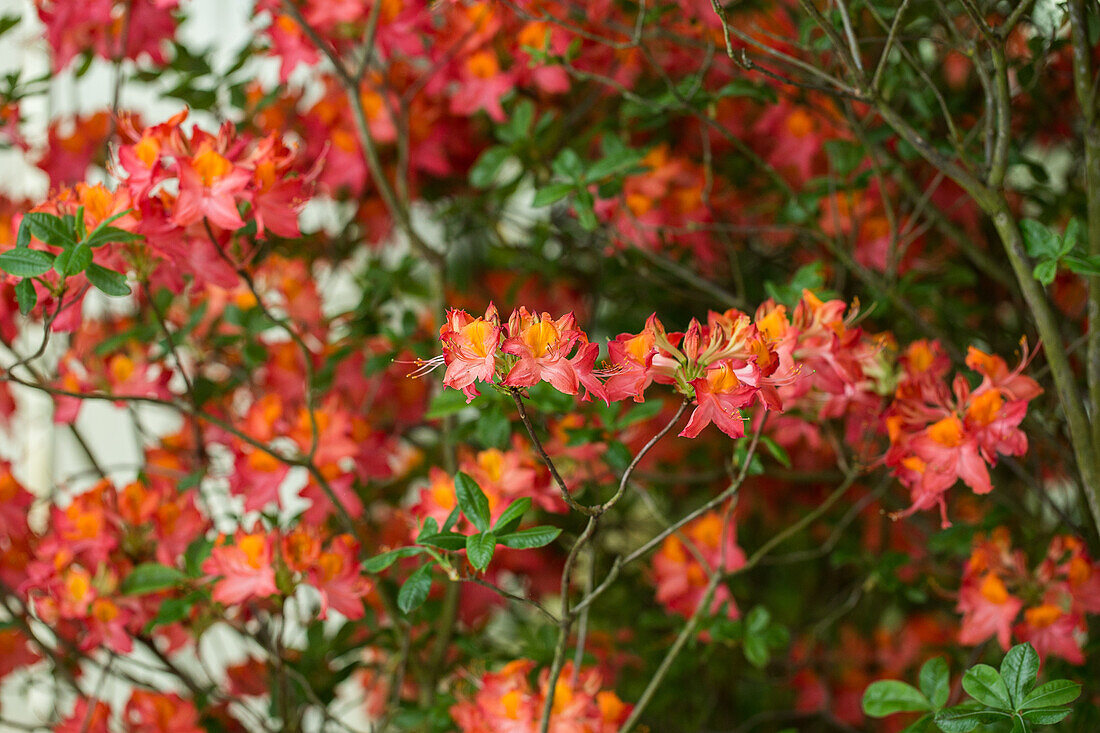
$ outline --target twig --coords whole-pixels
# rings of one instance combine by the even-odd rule
[[[589,517],[597,515],[597,510],[583,505],[576,501],[557,469],[552,459],[547,453],[528,416],[518,388],[508,388],[510,393],[517,408],[520,418],[528,433],[533,445],[550,472],[558,488],[563,501],[571,508]]]
[[[909,4],[910,0],[902,0],[896,12],[888,32],[887,38],[885,43],[878,63],[873,74],[871,82],[871,89],[877,94],[880,87],[881,77],[885,69],[892,46],[896,40],[903,16]]]

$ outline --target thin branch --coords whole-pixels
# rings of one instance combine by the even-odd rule
[[[879,91],[881,78],[886,66],[890,52],[896,40],[903,16],[909,4],[910,0],[902,0],[902,1],[896,12],[888,33],[886,41],[878,63],[873,74],[871,82],[871,88],[876,95]]]
[[[521,420],[527,430],[533,445],[550,472],[558,488],[563,501],[570,507],[580,513],[590,517],[597,515],[597,510],[583,505],[576,501],[557,469],[552,459],[547,453],[540,440],[526,411],[519,389],[515,388],[508,388],[517,409]]]
[[[620,733],[627,733],[638,723],[641,716],[656,693],[672,665],[687,642],[694,636],[695,630],[704,614],[709,614],[711,604],[718,586],[725,576],[725,569],[722,563],[711,572],[710,578],[702,599],[664,657],[639,698],[629,716],[620,729]],[[762,418],[758,424],[740,470],[731,487],[735,492],[747,476],[766,421]],[[731,499],[734,492],[729,492]]]

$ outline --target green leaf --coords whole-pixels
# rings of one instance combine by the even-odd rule
[[[993,667],[983,664],[979,664],[966,671],[962,681],[963,688],[969,695],[979,702],[991,708],[1003,710],[1011,709],[1012,705],[1009,690],[1001,676]]]
[[[1048,707],[1067,704],[1077,699],[1081,692],[1081,685],[1065,679],[1050,681],[1033,689],[1017,706],[1022,710]]]
[[[745,619],[746,634],[759,634],[763,633],[770,623],[771,619],[770,613],[764,606],[756,606],[750,610]]]
[[[19,14],[6,14],[0,18],[0,37],[19,23],[21,18]]]
[[[516,105],[507,124],[498,128],[498,135],[507,142],[519,142],[527,137],[532,122],[534,118],[534,105],[530,100],[524,99]]]
[[[664,406],[663,400],[659,399],[651,399],[634,405],[618,422],[618,427],[622,428],[651,419],[660,413]]]
[[[781,447],[775,440],[768,436],[762,436],[761,441],[767,449],[770,455],[781,465],[785,468],[790,468],[792,464],[789,456],[786,450]]]
[[[28,314],[34,308],[37,303],[37,292],[31,279],[27,278],[23,278],[15,285],[15,293],[20,312],[24,315]]]
[[[922,667],[919,674],[919,683],[921,692],[928,698],[934,709],[942,708],[947,702],[950,691],[950,676],[947,662],[941,657],[937,657],[927,661]]]
[[[115,227],[100,225],[86,238],[82,241],[90,247],[98,247],[103,246],[109,243],[127,243],[144,239],[143,235],[132,232]]]
[[[187,579],[186,575],[178,569],[156,563],[147,563],[136,566],[131,572],[121,583],[120,589],[123,594],[130,595],[141,595],[171,588]]]
[[[492,185],[498,172],[511,153],[508,147],[502,146],[493,146],[485,150],[470,169],[469,180],[472,185],[478,188],[487,188]]]
[[[1068,716],[1073,711],[1067,707],[1046,707],[1030,709],[1021,713],[1022,717],[1028,721],[1034,723],[1041,725],[1052,725],[1059,722]]]
[[[426,551],[421,547],[402,547],[375,556],[370,558],[364,563],[364,567],[367,572],[374,573],[378,573],[389,567],[399,559],[413,556],[421,554]]]
[[[1082,257],[1074,255],[1070,255],[1065,257],[1063,261],[1068,269],[1077,274],[1085,276],[1100,276],[1100,255],[1091,255],[1086,257]]]
[[[460,510],[456,505],[451,511],[445,521],[441,529],[443,532],[447,532],[453,528],[457,522],[460,515]]]
[[[437,534],[420,537],[417,540],[420,544],[435,547],[449,551],[457,551],[465,548],[466,540],[466,536],[456,532],[444,531]]]
[[[530,497],[521,497],[507,506],[498,518],[492,528],[494,532],[501,534],[506,534],[512,532],[532,505],[532,501]]]
[[[1020,224],[1021,231],[1028,254],[1036,258],[1058,258],[1061,242],[1059,237],[1045,225],[1032,219],[1023,219]]]
[[[864,158],[864,148],[854,142],[845,140],[829,140],[823,144],[834,171],[841,176],[846,176],[854,172]]]
[[[192,578],[196,578],[200,577],[204,574],[201,567],[204,562],[211,554],[215,544],[214,540],[204,537],[200,537],[190,543],[186,549],[184,555],[184,566],[186,574]]]
[[[1057,271],[1058,264],[1057,260],[1050,259],[1042,261],[1033,268],[1033,277],[1045,286],[1049,286],[1054,281]]]
[[[922,716],[900,732],[902,733],[927,733],[934,730],[933,714],[929,713]]]
[[[541,526],[501,535],[496,541],[503,546],[515,549],[531,549],[545,546],[556,540],[561,533],[561,529],[555,527]]]
[[[424,521],[424,523],[418,535],[417,540],[424,537],[440,533],[440,528],[436,519],[429,516]]]
[[[899,680],[881,680],[873,683],[866,689],[862,699],[862,707],[865,714],[871,717],[880,718],[900,712],[925,711],[929,710],[933,707],[929,701],[922,693],[912,686]]]
[[[474,568],[483,572],[488,566],[494,554],[496,543],[496,535],[491,531],[480,533],[466,537],[466,545],[467,557]]]
[[[603,460],[613,469],[620,472],[625,470],[633,459],[633,455],[628,447],[620,441],[614,440],[606,442],[606,447],[603,456]]]
[[[583,172],[583,164],[577,153],[571,149],[565,148],[557,155],[552,163],[552,169],[558,176],[575,181],[579,181]]]
[[[770,658],[770,653],[764,639],[760,636],[756,636],[746,635],[743,641],[743,652],[745,657],[748,662],[758,669],[763,669],[767,664]]]
[[[579,188],[577,192],[574,208],[580,224],[582,228],[589,232],[593,231],[598,227],[599,223],[594,211],[594,202],[592,194],[585,188]]]
[[[636,151],[626,148],[618,137],[609,136],[604,139],[604,148],[605,156],[591,165],[585,173],[585,180],[595,182],[607,177],[624,173],[638,165],[642,156]]]
[[[46,244],[61,247],[70,247],[76,245],[75,230],[75,220],[70,220],[43,212],[29,212],[24,215],[23,221],[30,227],[30,233],[36,238]]]
[[[25,214],[19,226],[16,242],[16,248],[28,248],[31,240],[31,225]]]
[[[402,585],[398,593],[397,600],[398,609],[407,614],[421,606],[428,596],[432,584],[431,565],[424,565],[411,574]]]
[[[756,84],[740,79],[735,79],[718,90],[715,94],[716,98],[740,96],[749,97],[764,102],[774,102],[776,98],[776,94],[772,88],[768,86],[760,84]]]
[[[1076,217],[1072,217],[1068,223],[1062,237],[1060,250],[1060,254],[1063,255],[1070,253],[1076,247],[1078,239],[1080,227],[1080,222]]]
[[[1000,664],[1000,675],[1008,690],[1009,700],[1012,707],[1020,706],[1028,692],[1034,685],[1039,670],[1040,662],[1038,653],[1028,642],[1011,647]]]
[[[992,712],[972,702],[971,702],[938,711],[935,715],[934,722],[945,733],[967,733],[981,724],[995,721],[1008,715],[1007,713],[998,713]]]
[[[504,449],[508,448],[511,431],[511,421],[500,409],[493,409],[482,413],[476,423],[474,432],[477,439],[485,448],[495,448]]]
[[[88,266],[85,274],[91,284],[101,291],[108,295],[118,297],[129,295],[132,291],[124,274],[106,268],[97,264],[93,263]]]
[[[53,264],[53,268],[62,278],[82,273],[92,262],[92,251],[86,244],[81,243],[73,247],[62,251],[56,258]]]
[[[483,532],[490,528],[490,512],[488,499],[478,485],[470,476],[463,472],[458,472],[455,476],[455,487],[458,505],[462,512],[478,530]]]
[[[193,606],[203,598],[202,593],[194,592],[180,598],[173,598],[165,599],[161,604],[155,617],[146,627],[146,631],[150,631],[156,627],[181,621],[188,617]]]
[[[572,193],[577,188],[576,184],[570,183],[551,183],[537,191],[532,202],[532,206],[537,207],[547,206],[558,201]]]
[[[433,398],[425,415],[425,419],[437,419],[458,413],[468,407],[465,394],[455,389],[448,389],[441,392]]]
[[[24,247],[19,247],[0,253],[0,269],[12,275],[19,277],[31,277],[40,275],[50,270],[54,263],[55,258],[53,254],[41,250],[37,250]]]

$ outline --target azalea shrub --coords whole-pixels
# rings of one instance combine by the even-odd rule
[[[201,0],[37,0],[0,21],[0,42],[21,58],[0,82],[0,154],[29,181],[21,194],[0,179],[0,729],[87,732],[266,731],[588,733],[623,731],[1012,731],[1100,729],[1100,105],[1100,7],[1085,0],[794,0],[654,2],[543,0],[261,0],[244,4],[235,43],[209,43],[209,14],[237,23]]]

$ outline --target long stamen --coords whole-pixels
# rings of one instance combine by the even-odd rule
[[[409,378],[416,379],[424,376],[445,364],[444,356],[440,355],[427,360],[419,359],[411,361],[395,360],[395,363],[404,364],[416,364],[418,368],[406,375]]]

